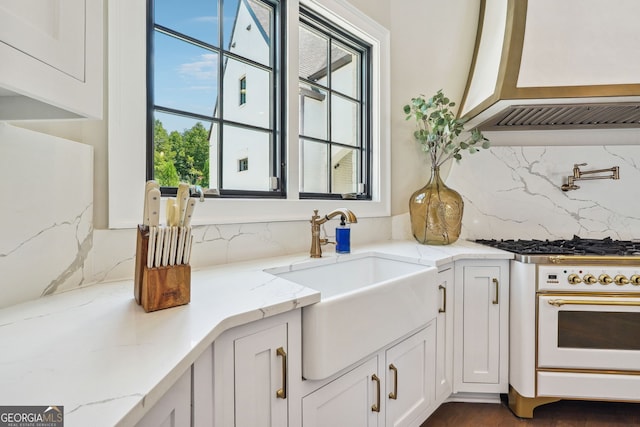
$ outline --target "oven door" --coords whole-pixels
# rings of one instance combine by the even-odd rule
[[[640,297],[598,295],[584,296],[540,294],[538,298],[538,368],[554,368],[627,371],[640,371]]]

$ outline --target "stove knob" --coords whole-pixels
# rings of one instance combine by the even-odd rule
[[[640,275],[632,275],[630,279],[630,280],[632,284],[637,286],[640,285]]]
[[[583,278],[583,280],[585,284],[589,285],[593,284],[597,282],[597,280],[595,276],[591,274],[586,274]]]
[[[568,282],[573,285],[581,283],[582,280],[581,279],[577,274],[570,274],[568,277]]]
[[[629,282],[629,280],[623,275],[616,275],[614,278],[614,283],[615,281],[616,285],[622,286],[628,284]]]
[[[600,275],[598,279],[599,279],[600,284],[605,285],[607,285],[613,282],[613,281],[610,276],[606,274],[601,274],[603,275]]]

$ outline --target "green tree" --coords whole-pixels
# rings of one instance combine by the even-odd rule
[[[209,187],[209,133],[202,123],[198,122],[190,129],[186,129],[181,133],[177,131],[167,132],[160,121],[156,120],[154,124],[154,176],[161,186],[177,186],[180,181],[199,185],[205,188]]]

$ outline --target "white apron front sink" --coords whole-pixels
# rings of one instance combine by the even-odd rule
[[[302,308],[303,376],[308,379],[324,379],[375,352],[386,345],[428,323],[435,315],[437,292],[435,286],[429,286],[436,281],[437,268],[376,253],[342,256],[334,259],[311,261],[296,265],[265,270],[269,273],[321,292],[321,302]]]

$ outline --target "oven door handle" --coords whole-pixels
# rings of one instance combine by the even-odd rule
[[[565,305],[582,305],[605,306],[631,306],[636,307],[640,306],[640,301],[623,301],[617,300],[613,301],[603,300],[578,300],[556,299],[552,299],[547,301],[550,305],[558,307]]]

